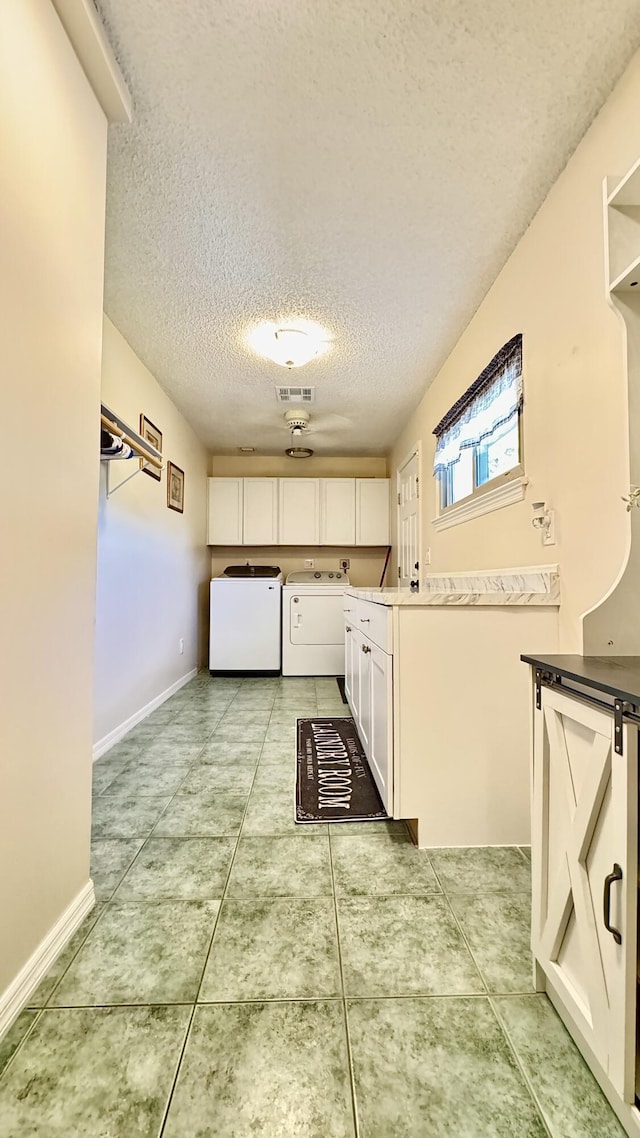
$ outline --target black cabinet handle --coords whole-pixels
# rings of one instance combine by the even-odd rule
[[[622,942],[622,936],[620,931],[610,925],[610,911],[611,889],[614,882],[622,880],[623,875],[622,870],[619,864],[614,863],[612,872],[606,876],[604,881],[603,902],[603,918],[605,927],[612,935],[615,941],[619,946]]]

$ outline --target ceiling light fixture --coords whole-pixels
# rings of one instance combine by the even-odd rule
[[[285,452],[287,456],[297,458],[307,458],[312,456],[314,452],[312,449],[305,447],[290,447],[292,448],[287,448]]]
[[[282,366],[289,368],[301,367],[327,352],[331,346],[328,332],[321,326],[311,321],[296,318],[278,323],[264,323],[257,326],[248,333],[247,340],[252,349],[258,354]]]
[[[308,428],[310,416],[308,411],[304,408],[297,408],[299,409],[286,411],[284,417],[290,431],[292,443],[297,444],[304,436],[304,434]],[[297,458],[307,458],[313,455],[313,450],[307,447],[298,445],[294,445],[285,451],[287,456]]]

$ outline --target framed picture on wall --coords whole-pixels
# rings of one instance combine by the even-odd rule
[[[171,462],[168,462],[167,469],[167,506],[172,509],[182,513],[184,509],[184,471],[179,468]]]
[[[140,435],[158,451],[162,453],[162,434],[159,430],[145,415],[141,413],[140,418]],[[161,472],[158,468],[146,465],[144,459],[140,459],[140,465],[141,469],[150,476],[156,480],[161,481]]]

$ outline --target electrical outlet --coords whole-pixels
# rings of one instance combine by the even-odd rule
[[[424,565],[430,565],[431,561],[431,554],[430,547],[426,547],[424,555]]]
[[[345,558],[340,560],[340,568],[343,572],[349,570],[350,566],[350,558]]]
[[[304,568],[309,570],[315,568],[315,560],[311,558],[304,560]]]
[[[179,654],[184,654],[184,639],[180,637],[179,642]]]

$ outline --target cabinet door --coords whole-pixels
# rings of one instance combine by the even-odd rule
[[[356,479],[356,545],[372,546],[377,545],[389,545],[390,529],[389,479]]]
[[[372,644],[370,656],[371,714],[368,757],[371,770],[387,813],[393,815],[393,678],[392,674],[393,657]]]
[[[278,544],[278,478],[244,478],[243,529],[244,544],[264,546]]]
[[[624,1101],[634,1101],[637,835],[637,729],[623,727],[623,756],[615,754],[613,716],[553,689],[542,688],[542,709],[534,713],[534,751],[532,861],[533,883],[532,948],[539,965],[554,986],[584,1038]],[[620,944],[604,924],[604,899],[610,900],[610,924],[620,932]]]
[[[243,478],[208,478],[208,513],[207,544],[212,545],[243,545]]]
[[[359,736],[367,757],[369,759],[372,723],[372,693],[371,670],[372,646],[366,637],[358,635],[358,715],[357,724]]]
[[[350,546],[355,545],[356,483],[354,478],[319,479],[320,493],[320,544]]]
[[[319,480],[311,478],[279,478],[279,545],[319,545]]]
[[[345,611],[345,693],[352,713],[355,717],[357,713],[357,704],[354,698],[354,691],[357,689],[353,679],[357,678],[356,659],[356,638],[354,628],[349,618],[349,614]]]

